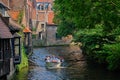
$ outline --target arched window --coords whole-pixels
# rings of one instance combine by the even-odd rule
[[[38,3],[37,6],[37,10],[44,10],[44,4],[42,3]]]

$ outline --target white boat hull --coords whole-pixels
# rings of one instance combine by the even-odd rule
[[[51,68],[59,68],[61,66],[61,62],[46,62],[46,67]]]

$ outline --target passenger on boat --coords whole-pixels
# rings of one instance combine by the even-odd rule
[[[60,61],[63,62],[64,62],[64,61],[63,57],[59,57]]]
[[[50,59],[52,58],[50,56],[46,56],[45,61],[47,62],[51,62]]]
[[[48,62],[58,62],[58,63],[62,61],[63,62],[61,59],[53,55],[54,56],[49,57],[51,56],[46,56],[45,61]]]

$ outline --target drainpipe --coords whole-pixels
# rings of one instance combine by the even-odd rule
[[[8,7],[10,7],[10,1],[8,0]]]

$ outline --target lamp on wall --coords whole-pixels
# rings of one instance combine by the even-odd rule
[[[18,34],[16,33],[12,36],[14,36],[14,43],[13,41],[14,46],[13,51],[14,63],[16,64],[20,64],[21,60],[21,45],[19,44],[21,44],[20,40],[21,36]]]

